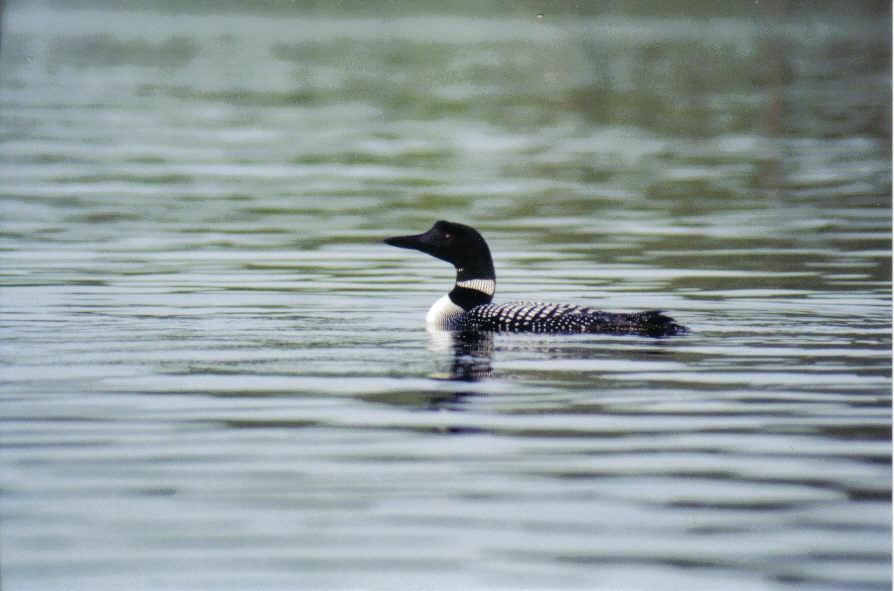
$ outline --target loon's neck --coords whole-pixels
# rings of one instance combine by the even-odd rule
[[[457,268],[457,279],[453,288],[449,293],[435,302],[429,310],[426,319],[426,326],[440,329],[449,328],[452,321],[477,306],[491,303],[495,289],[495,279],[492,272],[489,277],[468,277],[463,268]]]
[[[466,311],[476,306],[491,303],[495,290],[495,276],[492,263],[488,258],[486,266],[470,270],[466,268],[457,268],[457,273],[455,285],[448,295],[452,302]]]

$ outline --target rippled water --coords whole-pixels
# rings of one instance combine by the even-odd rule
[[[6,13],[0,54],[2,314],[0,557],[4,589],[317,589],[352,588],[887,589],[891,582],[891,282],[890,17],[774,13],[760,6],[754,14],[725,19],[481,17],[321,18],[66,12],[20,7]],[[503,335],[468,343],[423,330],[424,312],[452,283],[452,270],[437,260],[380,244],[384,236],[421,231],[440,218],[474,224],[487,236],[496,259],[499,301],[524,298],[581,303],[610,310],[664,309],[692,330],[680,338]]]

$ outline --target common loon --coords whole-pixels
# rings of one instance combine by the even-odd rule
[[[438,220],[425,234],[387,238],[384,243],[397,247],[418,250],[454,265],[457,272],[454,288],[431,307],[426,317],[427,327],[463,331],[562,333],[609,333],[666,336],[682,333],[688,330],[657,310],[632,313],[609,313],[578,305],[527,302],[491,303],[495,290],[495,272],[489,247],[479,232],[467,225]]]

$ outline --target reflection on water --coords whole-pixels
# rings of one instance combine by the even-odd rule
[[[889,589],[891,581],[891,279],[890,8],[853,2],[842,15],[799,4],[762,2],[698,7],[697,13],[631,15],[621,4],[592,17],[514,6],[510,16],[333,15],[320,13],[228,14],[66,11],[22,3],[5,11],[0,51],[0,329],[0,443],[0,566],[4,589],[342,589],[346,588]],[[674,340],[598,335],[494,335],[479,339],[424,331],[425,312],[453,283],[452,271],[438,262],[386,247],[380,239],[440,218],[472,223],[488,237],[496,262],[499,302],[524,299],[578,303],[612,311],[662,309],[693,331]]]
[[[439,330],[429,330],[429,350],[438,353],[447,353],[450,357],[450,368],[447,372],[431,374],[433,378],[468,382],[475,382],[488,378],[492,374],[491,362],[494,350],[494,333],[464,332],[454,332]]]

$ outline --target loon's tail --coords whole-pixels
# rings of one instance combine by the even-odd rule
[[[592,332],[605,332],[639,334],[647,336],[669,336],[688,332],[687,328],[679,324],[672,318],[656,310],[633,313],[608,314],[600,319],[597,323],[592,326]]]

